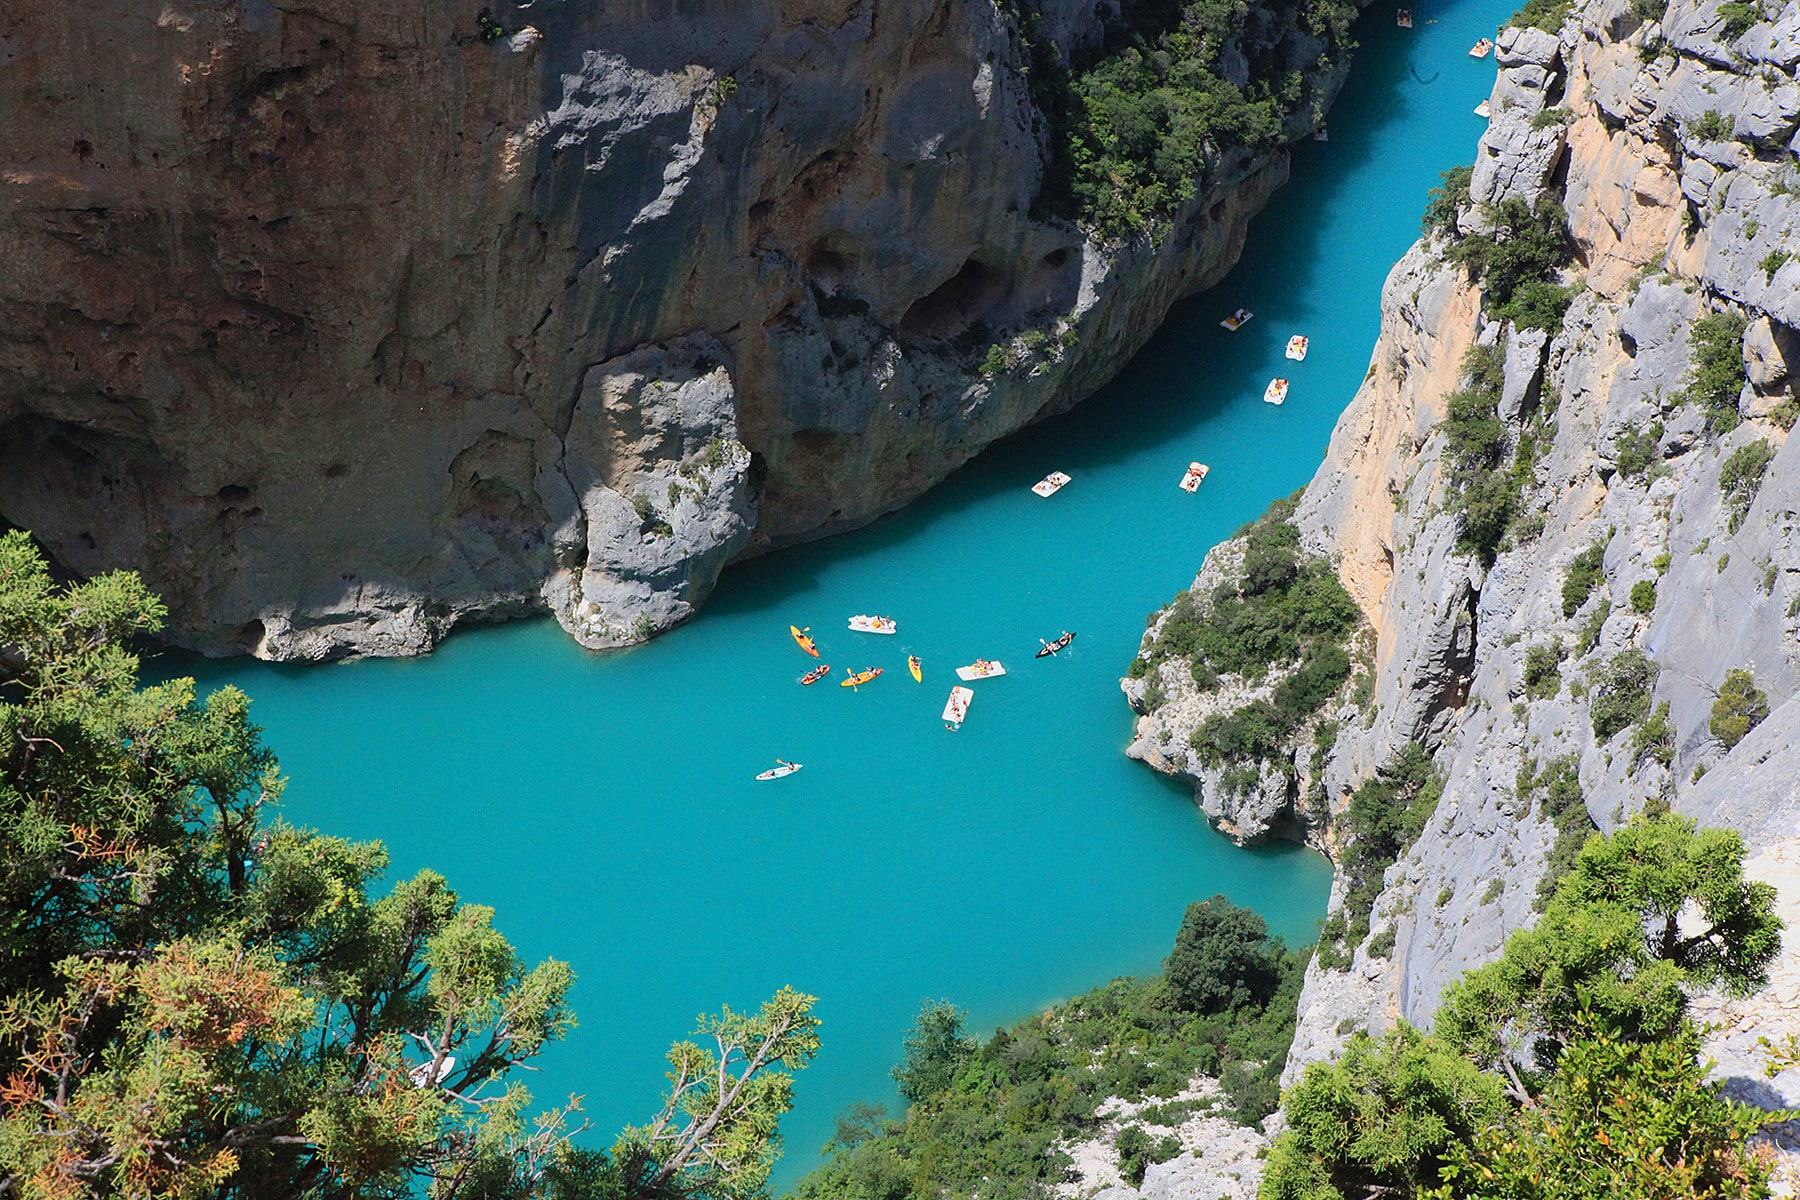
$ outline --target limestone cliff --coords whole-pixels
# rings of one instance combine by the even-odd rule
[[[1595,0],[1574,6],[1558,32],[1510,28],[1499,38],[1491,117],[1455,225],[1415,246],[1388,278],[1374,363],[1293,517],[1306,547],[1331,556],[1375,634],[1370,703],[1346,714],[1319,768],[1327,828],[1259,811],[1253,824],[1276,833],[1301,829],[1329,848],[1349,793],[1409,741],[1432,752],[1444,789],[1424,830],[1393,866],[1348,967],[1310,969],[1290,1073],[1335,1049],[1350,1030],[1429,1020],[1445,986],[1532,918],[1539,882],[1588,828],[1609,829],[1653,800],[1743,833],[1755,852],[1800,835],[1792,742],[1800,721],[1800,448],[1792,443],[1800,349],[1800,141],[1800,5],[1790,3],[1743,27],[1744,7],[1673,0],[1659,18],[1645,4]],[[1498,313],[1456,245],[1496,228],[1498,204],[1566,205],[1573,250],[1560,275],[1567,312],[1540,329]],[[1516,505],[1490,556],[1467,548],[1467,500],[1447,446],[1446,405],[1477,361],[1504,365],[1494,410],[1499,466]],[[1751,1098],[1800,1100],[1792,1071],[1773,1082],[1737,1080]],[[1179,748],[1190,727],[1142,717],[1139,732]],[[1713,719],[1722,688],[1750,715],[1736,730]],[[1780,986],[1800,959],[1791,934]],[[1226,805],[1227,828],[1246,823]]]
[[[1087,396],[1142,344],[1174,300],[1212,282],[1236,260],[1247,220],[1286,177],[1287,155],[1216,147],[1203,188],[1156,237],[1103,244],[1068,222],[1035,216],[1050,132],[1030,93],[1020,12],[990,0],[780,0],[694,4],[455,0],[175,0],[160,4],[20,0],[0,18],[0,519],[29,529],[73,572],[133,566],[170,602],[178,640],[210,652],[294,659],[425,650],[455,622],[549,608],[587,646],[636,641],[693,613],[728,559],[862,524],[908,501],[996,438]],[[1239,67],[1248,51],[1307,76],[1286,136],[1309,126],[1343,80],[1343,47],[1302,27],[1305,6],[1251,6],[1246,32],[1217,53]],[[1120,4],[1052,0],[1035,8],[1032,37],[1064,58],[1120,19]],[[997,347],[1007,369],[982,373],[983,353]]]

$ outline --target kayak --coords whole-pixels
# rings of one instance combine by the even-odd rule
[[[1035,654],[1039,658],[1056,655],[1060,650],[1067,647],[1072,641],[1075,634],[1065,630],[1059,638],[1051,642],[1044,642],[1042,648]]]
[[[831,669],[830,664],[823,664],[809,671],[800,678],[799,682],[803,685],[811,685],[827,675]]]
[[[1278,406],[1284,403],[1288,390],[1289,385],[1287,380],[1282,378],[1276,378],[1271,380],[1265,390],[1263,398],[1265,402]]]
[[[1254,314],[1246,308],[1239,308],[1230,316],[1219,322],[1220,325],[1229,331],[1235,332],[1253,318]]]
[[[942,718],[950,730],[958,729],[965,718],[974,695],[973,690],[960,686],[952,688]]]
[[[851,674],[840,682],[840,687],[850,687],[854,688],[871,681],[883,673],[883,668],[872,668],[864,671]]]
[[[820,656],[813,640],[808,636],[806,631],[798,627],[790,625],[790,631],[795,641],[803,651],[816,658]]]
[[[922,683],[922,666],[919,658],[915,655],[908,655],[908,667],[911,674],[915,681]]]
[[[897,633],[897,623],[891,618],[858,614],[849,618],[848,626],[851,630],[878,634],[891,635]]]
[[[777,760],[779,765],[756,775],[755,780],[764,781],[782,778],[803,768],[803,764],[797,763],[790,763]]]
[[[1297,361],[1304,361],[1309,348],[1309,337],[1296,334],[1289,338],[1285,351],[1285,357]]]
[[[998,661],[979,659],[973,664],[955,669],[958,677],[965,681],[971,681],[1004,675],[1006,672],[1002,664]]]
[[[1032,486],[1031,490],[1037,495],[1047,498],[1054,495],[1071,481],[1071,477],[1060,471],[1054,471]]]
[[[1197,462],[1191,462],[1179,485],[1184,490],[1191,493],[1195,492],[1210,470],[1209,465]]]

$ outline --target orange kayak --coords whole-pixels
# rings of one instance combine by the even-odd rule
[[[815,658],[819,657],[819,653],[812,639],[808,636],[806,631],[798,627],[790,625],[790,632],[797,643],[802,650]]]
[[[915,681],[922,683],[922,666],[919,658],[915,655],[908,655],[908,667],[911,674]]]
[[[860,672],[855,672],[840,682],[840,687],[857,687],[861,684],[869,682],[884,672],[882,668],[873,668]]]
[[[828,674],[831,669],[830,664],[822,664],[803,675],[800,679],[801,685],[811,685]]]

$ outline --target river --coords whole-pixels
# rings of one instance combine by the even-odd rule
[[[982,1032],[1117,975],[1156,970],[1188,902],[1220,892],[1261,912],[1289,940],[1309,941],[1326,904],[1330,864],[1291,845],[1243,852],[1209,830],[1183,789],[1123,757],[1133,719],[1117,688],[1150,612],[1187,584],[1208,548],[1308,479],[1370,360],[1383,276],[1416,235],[1426,192],[1443,169],[1471,159],[1494,66],[1464,52],[1510,11],[1491,0],[1415,5],[1416,29],[1399,31],[1385,2],[1361,21],[1359,59],[1323,143],[1297,146],[1292,181],[1254,222],[1243,262],[1218,288],[1184,303],[1114,383],[1076,410],[993,447],[915,505],[860,532],[731,567],[699,619],[637,651],[587,654],[545,619],[457,633],[429,658],[303,668],[165,656],[153,669],[244,687],[290,779],[284,814],[293,822],[389,845],[396,878],[427,865],[445,872],[466,899],[489,904],[529,962],[551,954],[575,965],[580,1026],[527,1081],[541,1100],[580,1091],[600,1137],[657,1107],[664,1051],[704,1009],[751,1007],[784,983],[818,995],[824,1049],[800,1080],[778,1184],[816,1165],[836,1112],[853,1099],[897,1100],[887,1072],[922,998],[951,998]],[[979,683],[967,723],[953,734],[938,720],[957,664],[998,657],[1009,674]],[[795,683],[811,663],[786,634],[789,623],[811,627],[834,674],[815,688]],[[896,618],[896,637],[849,633],[844,619],[864,611]],[[856,692],[835,685],[848,668],[884,667],[885,674]],[[1032,651],[1065,628],[1079,635],[1061,656],[1037,661]],[[1047,501],[1027,489],[1052,468],[1074,481]],[[1213,468],[1196,495],[1175,486],[1192,458]],[[777,756],[806,764],[787,780],[752,782]],[[1284,362],[1283,344],[1296,331],[1312,338],[1305,363]],[[1274,374],[1293,381],[1284,407],[1259,401]],[[1216,322],[1241,304],[1258,315],[1235,335]],[[922,687],[905,670],[909,651],[924,660]]]

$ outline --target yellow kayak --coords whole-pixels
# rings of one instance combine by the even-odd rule
[[[794,639],[802,650],[813,657],[819,657],[819,653],[813,641],[803,629],[790,625],[790,632]]]
[[[911,674],[915,681],[922,683],[922,667],[919,658],[915,655],[908,655],[908,667]]]
[[[840,682],[840,687],[857,687],[861,684],[869,682],[884,672],[882,668],[873,668],[860,672],[855,672]]]

